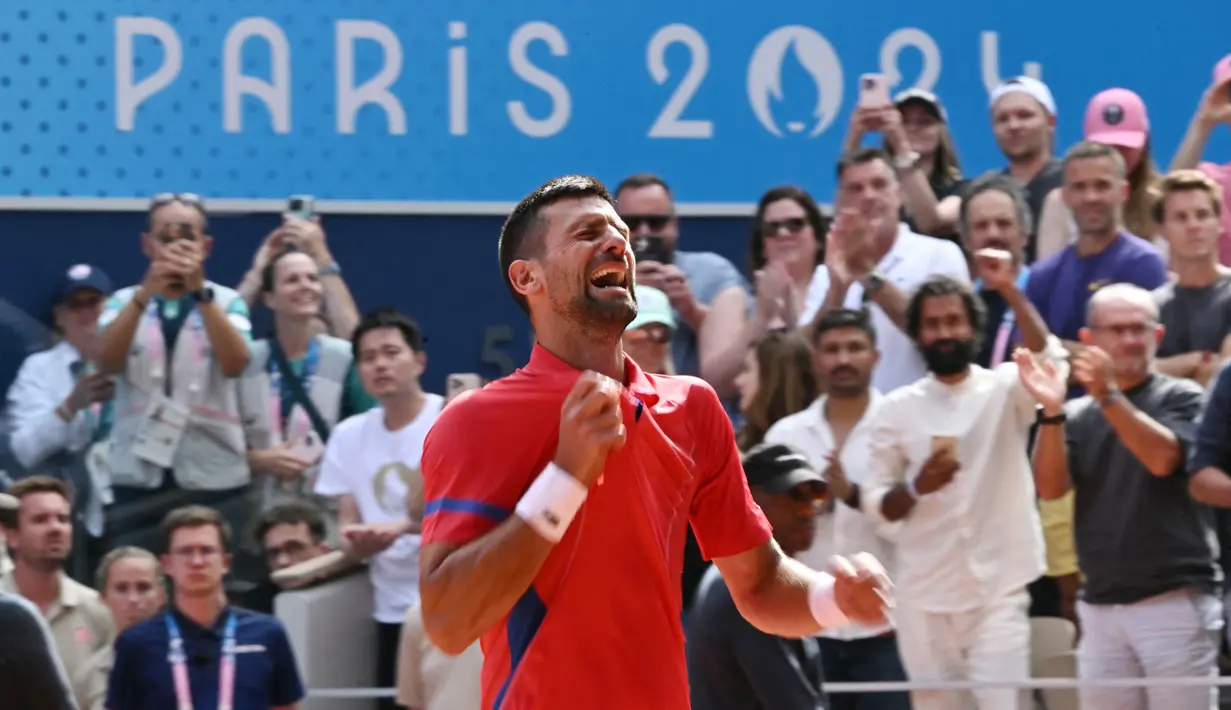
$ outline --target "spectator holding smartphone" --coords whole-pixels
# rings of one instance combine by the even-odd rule
[[[294,208],[283,215],[283,222],[266,237],[256,254],[252,265],[237,288],[249,307],[255,306],[263,297],[263,275],[271,259],[288,246],[294,246],[311,258],[316,266],[322,293],[319,315],[324,321],[326,332],[334,337],[349,340],[359,319],[357,306],[342,275],[342,270],[330,251],[319,217],[310,211],[310,205],[301,198],[293,198]]]
[[[98,352],[98,324],[104,301],[112,292],[111,280],[100,268],[80,263],[68,269],[61,280],[53,310],[58,341],[52,348],[27,357],[7,394],[10,443],[16,462],[27,472],[42,472],[70,483],[73,494],[74,529],[78,534],[74,543],[75,553],[67,566],[71,577],[88,584],[95,562],[88,550],[87,533],[95,538],[103,532],[101,500],[106,481],[92,481],[85,462],[88,448],[107,434],[112,411],[110,404],[116,390],[113,378],[99,371],[95,363]]]
[[[106,534],[110,544],[157,549],[158,527],[165,510],[192,503],[216,507],[237,526],[245,524],[248,516],[247,488],[250,478],[235,381],[249,362],[250,325],[247,306],[235,291],[205,279],[205,264],[213,244],[203,203],[195,194],[162,194],[153,199],[141,245],[151,264],[141,283],[116,292],[108,302],[100,319],[99,370],[117,377],[116,411],[107,462],[114,500],[107,510]]]
[[[1198,168],[1204,172],[1222,188],[1224,204],[1222,210],[1222,229],[1220,237],[1220,262],[1224,265],[1231,265],[1231,163],[1222,165],[1201,161],[1210,137],[1219,124],[1231,127],[1231,55],[1227,55],[1216,64],[1213,71],[1213,82],[1206,91],[1171,164],[1171,170]]]
[[[341,420],[375,407],[377,403],[364,389],[356,370],[350,342],[315,332],[314,322],[322,306],[325,288],[315,259],[288,239],[262,270],[260,289],[263,302],[274,314],[275,327],[270,337],[253,342],[251,359],[239,385],[239,402],[249,449],[248,460],[259,485],[260,509],[265,510],[281,502],[308,499],[319,504],[326,502],[313,496],[317,468],[332,429]],[[333,538],[335,515],[329,515],[328,527]]]

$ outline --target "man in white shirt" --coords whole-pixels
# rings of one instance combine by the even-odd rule
[[[315,491],[318,495],[337,496],[343,550],[356,559],[368,559],[375,595],[373,615],[378,625],[377,684],[384,688],[395,687],[397,656],[403,622],[410,607],[419,601],[419,534],[423,517],[423,480],[419,469],[424,438],[445,404],[441,396],[423,392],[419,379],[427,363],[421,333],[415,321],[393,309],[378,309],[363,316],[352,337],[358,371],[364,387],[381,405],[344,421],[335,428],[329,440]],[[390,699],[384,699],[381,708],[396,707]]]
[[[813,546],[795,556],[809,566],[824,565],[830,556],[870,552],[892,571],[896,552],[890,541],[897,524],[886,525],[862,512],[862,486],[869,466],[871,423],[884,397],[869,385],[879,357],[876,332],[866,311],[836,309],[828,311],[815,326],[813,366],[827,393],[805,410],[777,421],[765,435],[765,442],[785,444],[803,453],[817,470],[824,470],[832,502],[818,519]],[[906,680],[892,627],[887,624],[875,627],[852,626],[822,633],[819,643],[826,682],[893,682]],[[828,699],[830,710],[911,710],[907,693],[836,694]]]
[[[974,364],[985,314],[981,302],[968,285],[943,276],[927,280],[913,296],[907,311],[907,328],[928,363],[929,376],[887,395],[875,417],[862,509],[887,521],[903,521],[898,537],[898,607],[896,617],[900,652],[910,680],[1018,681],[1029,676],[1030,640],[1027,585],[1045,572],[1044,550],[1026,442],[1036,419],[1036,400],[1021,383],[1016,362],[988,370]],[[977,255],[981,279],[1002,291],[1018,313],[1025,344],[1066,370],[1062,345],[1047,333],[1013,281],[1011,263],[1003,254],[982,252]],[[1014,689],[992,689],[973,692],[979,710],[1026,710],[1029,695]],[[911,693],[914,710],[945,710],[963,706],[962,692],[917,691]],[[1031,357],[1024,349],[1014,357]]]
[[[809,325],[810,331],[828,310],[843,307],[850,309],[868,308],[873,326],[880,337],[880,358],[873,377],[873,386],[883,394],[915,381],[927,373],[926,364],[902,328],[909,294],[931,275],[944,275],[968,284],[970,271],[961,249],[950,241],[915,234],[901,219],[903,199],[898,173],[900,166],[882,150],[866,148],[845,155],[838,162],[838,211],[827,238],[825,264],[817,268],[809,288],[803,312],[814,313]]]
[[[102,532],[102,492],[106,481],[92,482],[85,461],[87,447],[106,436],[115,386],[113,379],[98,371],[95,363],[98,340],[98,324],[104,301],[112,292],[111,280],[100,268],[81,263],[68,269],[62,278],[53,310],[59,342],[49,349],[26,358],[6,397],[11,449],[18,464],[27,472],[48,474],[70,483],[74,513],[74,553],[65,568],[73,578],[84,583],[91,579],[98,559],[91,552],[90,537],[97,538]]]

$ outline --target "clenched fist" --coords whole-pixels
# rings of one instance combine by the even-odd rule
[[[608,455],[622,447],[626,436],[621,407],[622,386],[616,380],[588,370],[580,376],[562,405],[558,444],[554,463],[588,487],[592,485],[602,473]]]

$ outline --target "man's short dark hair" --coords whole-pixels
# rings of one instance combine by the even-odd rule
[[[26,477],[19,480],[12,484],[5,492],[20,502],[25,496],[41,493],[53,493],[58,494],[71,504],[71,491],[67,483],[51,476],[39,474]],[[5,511],[0,515],[0,525],[14,530],[18,528],[20,520],[19,510]]]
[[[254,532],[257,544],[262,546],[265,537],[272,529],[280,525],[294,525],[305,524],[314,543],[321,543],[327,535],[325,518],[319,507],[304,501],[290,501],[272,507],[262,513],[257,522]]]
[[[229,552],[231,547],[232,533],[231,526],[221,515],[217,510],[201,505],[188,505],[173,510],[166,515],[160,525],[160,530],[164,552],[170,553],[172,539],[175,532],[181,529],[211,526],[217,529],[222,547],[223,553]]]
[[[542,254],[544,225],[541,215],[542,210],[563,199],[588,197],[599,197],[614,206],[614,200],[604,184],[595,178],[582,175],[568,175],[553,179],[542,185],[520,202],[508,217],[501,230],[498,247],[498,253],[502,279],[513,298],[526,314],[530,314],[528,300],[514,288],[509,273],[509,268],[514,261],[536,257]]]
[[[813,344],[818,344],[824,334],[832,330],[843,328],[856,328],[866,333],[874,347],[878,341],[875,329],[866,311],[842,308],[827,311],[817,323],[813,333]]]
[[[897,178],[898,172],[890,155],[884,149],[873,147],[863,147],[855,149],[844,154],[840,157],[837,163],[836,175],[840,183],[847,169],[856,165],[862,165],[878,161],[884,162],[889,167]]]
[[[360,352],[360,344],[364,335],[375,330],[390,328],[400,331],[407,345],[416,353],[423,351],[424,338],[416,321],[393,307],[379,307],[364,314],[353,332],[351,340],[353,357],[358,361]]]
[[[986,319],[986,307],[976,295],[970,286],[949,276],[935,275],[923,282],[911,297],[907,309],[906,318],[907,334],[913,341],[918,342],[921,325],[922,307],[925,299],[949,296],[959,296],[964,304],[976,344],[976,351],[980,348]]]
[[[667,193],[668,197],[673,197],[673,193],[667,182],[659,176],[652,173],[645,172],[633,174],[627,177],[619,183],[612,194],[617,197],[626,190],[633,189],[639,189],[647,187],[656,186],[660,187]]]
[[[973,181],[963,194],[959,210],[959,231],[964,238],[969,232],[969,206],[975,197],[986,192],[999,192],[1008,196],[1013,201],[1019,231],[1024,235],[1032,234],[1034,229],[1033,216],[1024,189],[1009,177],[998,173],[989,173]]]

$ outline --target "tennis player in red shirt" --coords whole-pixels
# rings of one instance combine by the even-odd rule
[[[567,175],[548,182],[518,204],[502,229],[498,254],[507,287],[531,320],[537,341],[528,364],[513,374],[454,400],[442,413],[425,441],[421,467],[427,491],[421,554],[421,592],[425,631],[440,648],[456,655],[481,637],[483,708],[493,710],[689,710],[689,696],[681,619],[681,571],[686,527],[691,521],[704,555],[715,561],[743,615],[762,632],[798,638],[850,622],[882,623],[891,590],[883,568],[868,555],[834,559],[829,573],[816,572],[783,555],[748,490],[730,423],[714,390],[698,378],[648,375],[621,351],[621,335],[636,313],[634,266],[628,232],[606,188],[594,178]]]

